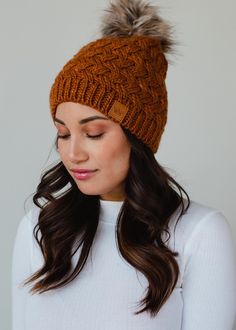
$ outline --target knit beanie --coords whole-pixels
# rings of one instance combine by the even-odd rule
[[[171,26],[161,19],[158,13],[159,8],[139,0],[117,0],[106,10],[102,20],[101,38],[91,42],[81,48],[64,66],[55,79],[50,92],[50,107],[52,118],[55,118],[56,109],[59,104],[65,102],[74,102],[89,106],[99,111],[112,120],[127,129],[151,149],[154,154],[157,150],[167,119],[167,108],[168,104],[165,80],[168,66],[166,54],[170,52],[174,43],[170,36]]]

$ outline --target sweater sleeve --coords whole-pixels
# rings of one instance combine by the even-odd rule
[[[30,263],[31,253],[31,235],[32,235],[30,231],[31,227],[30,221],[31,211],[29,211],[21,220],[18,226],[15,238],[13,250],[11,276],[11,284],[12,306],[12,330],[25,330],[25,318],[27,303],[27,297],[29,289],[29,285],[23,287],[22,282],[31,275],[31,267]]]
[[[217,211],[212,211],[203,219],[198,224],[190,236],[185,246],[185,256],[186,260],[183,281],[183,298],[184,306],[183,311],[182,330],[233,330],[233,326],[236,313],[236,262],[235,245],[230,227],[226,219],[223,214]]]

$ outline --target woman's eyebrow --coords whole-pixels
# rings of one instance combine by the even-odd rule
[[[87,122],[99,119],[108,120],[108,118],[99,116],[90,116],[92,117],[88,117],[83,119],[79,121],[79,125],[80,123],[81,125],[87,123]],[[59,123],[63,125],[65,125],[65,123],[61,120],[55,117],[54,121]]]
[[[90,116],[92,117],[88,117],[83,119],[79,121],[80,124],[84,124],[90,121],[92,121],[98,119],[108,120],[108,118],[99,116]]]

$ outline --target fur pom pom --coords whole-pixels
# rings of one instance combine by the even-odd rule
[[[115,0],[115,2],[110,4],[110,8],[106,9],[104,15],[102,19],[102,26],[101,30],[102,34],[102,37],[109,36],[118,36],[122,37],[126,36],[139,35],[148,36],[160,39],[163,52],[165,53],[169,53],[173,51],[173,46],[175,43],[171,37],[171,26],[160,17],[158,13],[160,7],[151,5],[147,3],[142,0]]]

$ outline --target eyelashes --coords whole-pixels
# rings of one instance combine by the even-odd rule
[[[58,135],[57,133],[57,139],[65,139],[70,136],[68,135]]]
[[[103,133],[102,133],[98,135],[91,135],[87,134],[87,137],[91,139],[99,139],[105,134]],[[68,139],[70,135],[58,135],[57,133],[57,139]]]

